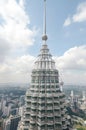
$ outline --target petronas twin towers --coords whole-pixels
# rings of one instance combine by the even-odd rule
[[[26,108],[23,119],[22,119],[20,123],[19,122],[18,130],[68,130],[69,122],[67,121],[66,106],[65,101],[65,97],[64,93],[60,90],[59,75],[57,68],[56,70],[54,59],[53,61],[52,56],[49,51],[48,47],[46,43],[47,39],[46,30],[46,0],[44,0],[45,5],[44,22],[44,34],[42,38],[43,42],[40,52],[35,63],[34,68],[32,71],[32,75],[31,85],[29,89],[26,93]]]

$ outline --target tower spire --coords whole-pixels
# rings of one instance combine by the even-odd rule
[[[44,18],[43,29],[43,33],[42,40],[45,41],[49,38],[47,37],[46,32],[46,0],[44,0]]]

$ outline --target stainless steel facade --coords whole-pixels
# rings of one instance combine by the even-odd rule
[[[66,108],[65,99],[65,95],[60,89],[59,77],[59,73],[55,66],[55,63],[53,59],[52,60],[52,56],[49,51],[48,47],[46,43],[47,39],[46,30],[46,0],[45,1],[44,0],[45,4],[44,26],[44,33],[42,37],[43,42],[42,46],[40,50],[40,54],[38,56],[36,61],[34,65],[34,69],[32,70],[31,81],[31,85],[29,89],[26,93],[26,108],[25,115],[23,119],[20,123],[18,129],[19,130],[67,130],[68,123],[67,119]]]

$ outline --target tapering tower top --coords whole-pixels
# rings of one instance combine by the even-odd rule
[[[46,0],[44,0],[44,22],[43,27],[44,25],[43,29],[43,33],[42,40],[45,41],[49,38],[47,37],[46,32]]]

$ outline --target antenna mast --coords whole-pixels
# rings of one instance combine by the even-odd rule
[[[42,40],[46,42],[46,41],[48,38],[46,34],[46,0],[44,0],[44,22],[43,29],[43,33]]]

